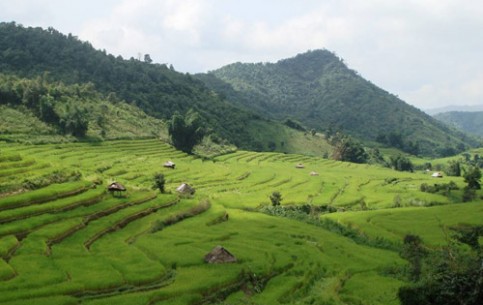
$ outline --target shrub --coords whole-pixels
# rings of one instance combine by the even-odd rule
[[[280,192],[276,191],[272,193],[269,198],[270,198],[273,207],[274,206],[278,206],[280,205],[282,200],[282,196]]]

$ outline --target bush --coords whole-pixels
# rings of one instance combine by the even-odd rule
[[[270,198],[273,207],[274,206],[279,206],[281,204],[282,198],[281,193],[277,191],[276,191],[272,193],[269,198]]]

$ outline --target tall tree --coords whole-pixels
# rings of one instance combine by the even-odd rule
[[[464,175],[464,179],[467,184],[467,188],[470,189],[481,189],[480,180],[482,176],[480,169],[478,167],[474,166],[469,168]]]
[[[340,133],[336,133],[331,139],[331,143],[334,145],[333,158],[335,160],[341,161],[345,161],[357,163],[365,163],[369,157],[360,143],[355,141],[349,136],[344,135]]]
[[[198,113],[190,109],[184,117],[178,113],[175,113],[172,117],[170,121],[168,131],[172,142],[175,148],[187,153],[191,153],[194,146],[199,143],[205,134],[204,125],[200,116]]]

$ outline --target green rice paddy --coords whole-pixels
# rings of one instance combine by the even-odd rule
[[[483,201],[460,204],[461,190],[455,190],[451,196],[420,192],[421,183],[447,183],[452,179],[461,189],[465,184],[460,177],[433,179],[427,172],[403,173],[380,167],[340,162],[314,157],[276,153],[236,152],[207,161],[184,154],[157,140],[126,140],[92,144],[80,143],[33,145],[0,143],[0,304],[150,304],[398,304],[397,289],[406,283],[403,277],[387,270],[403,270],[407,263],[400,258],[397,251],[371,247],[307,222],[260,213],[258,207],[270,204],[269,195],[276,190],[282,194],[282,206],[306,205],[328,207],[337,212],[319,216],[350,227],[373,239],[382,238],[398,244],[407,233],[420,235],[428,246],[444,245],[446,232],[450,226],[461,224],[483,225]],[[217,245],[222,245],[237,257],[237,264],[206,264],[202,258]],[[81,178],[42,184],[32,189],[25,188],[25,181],[46,181],[60,172],[79,173]],[[152,189],[154,173],[164,173],[166,180],[166,195]],[[188,183],[196,189],[194,197],[179,196],[175,189],[182,183]],[[123,184],[128,190],[120,195],[107,193],[107,185],[114,180]],[[176,170],[164,168],[163,163],[170,160],[176,163]]]

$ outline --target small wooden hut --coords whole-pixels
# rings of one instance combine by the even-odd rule
[[[319,174],[317,172],[313,171],[311,173],[310,171],[310,176],[319,176]]]
[[[443,174],[440,172],[434,172],[431,176],[434,178],[443,178]]]
[[[305,168],[304,164],[300,163],[298,163],[295,167],[299,169],[301,169]]]
[[[218,263],[233,263],[237,262],[237,260],[235,256],[222,246],[219,245],[214,248],[204,257],[204,261],[211,264]]]
[[[118,193],[119,196],[122,192],[126,191],[126,188],[121,184],[117,182],[112,182],[112,183],[108,185],[108,191],[114,194]]]
[[[165,162],[163,166],[166,168],[176,169],[175,168],[175,163],[171,161],[166,161],[168,162]]]
[[[192,195],[195,193],[195,189],[191,186],[186,183],[184,183],[182,184],[175,190],[181,194]]]

